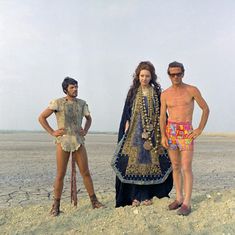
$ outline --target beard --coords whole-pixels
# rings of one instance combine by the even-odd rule
[[[73,98],[76,98],[78,94],[78,92],[69,92],[67,95]]]

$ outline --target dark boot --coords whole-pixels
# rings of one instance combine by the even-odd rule
[[[54,198],[54,202],[51,209],[50,214],[50,215],[54,216],[58,216],[60,213],[60,199],[58,199]]]

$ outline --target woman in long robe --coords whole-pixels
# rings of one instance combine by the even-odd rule
[[[161,145],[160,125],[159,121],[160,113],[160,101],[161,89],[160,85],[157,81],[157,77],[154,66],[149,61],[144,61],[139,64],[135,71],[133,82],[126,99],[120,124],[118,135],[118,144],[111,164],[116,174],[116,207],[130,205],[137,206],[141,203],[147,205],[152,205],[152,199],[155,196],[159,198],[168,197],[173,185],[171,164],[166,150]]]

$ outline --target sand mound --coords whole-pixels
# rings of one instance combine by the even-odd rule
[[[161,199],[154,198],[152,206],[142,206],[135,208],[130,206],[114,209],[114,193],[106,193],[98,196],[107,208],[92,210],[88,198],[84,197],[79,200],[79,204],[76,209],[67,201],[63,202],[62,207],[63,213],[58,217],[54,218],[48,215],[50,208],[49,204],[10,208],[3,209],[0,213],[0,226],[1,234],[165,234],[235,234],[235,190],[221,192],[213,192],[209,194],[202,194],[193,197],[192,213],[188,217],[184,217],[176,215],[175,211],[169,211],[166,209],[168,204],[172,199],[165,198]]]

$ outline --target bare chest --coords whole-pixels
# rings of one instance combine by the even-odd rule
[[[187,92],[177,93],[172,93],[174,92],[170,93],[169,94],[167,98],[167,105],[170,109],[171,108],[182,106],[193,106],[194,100],[192,96]]]

